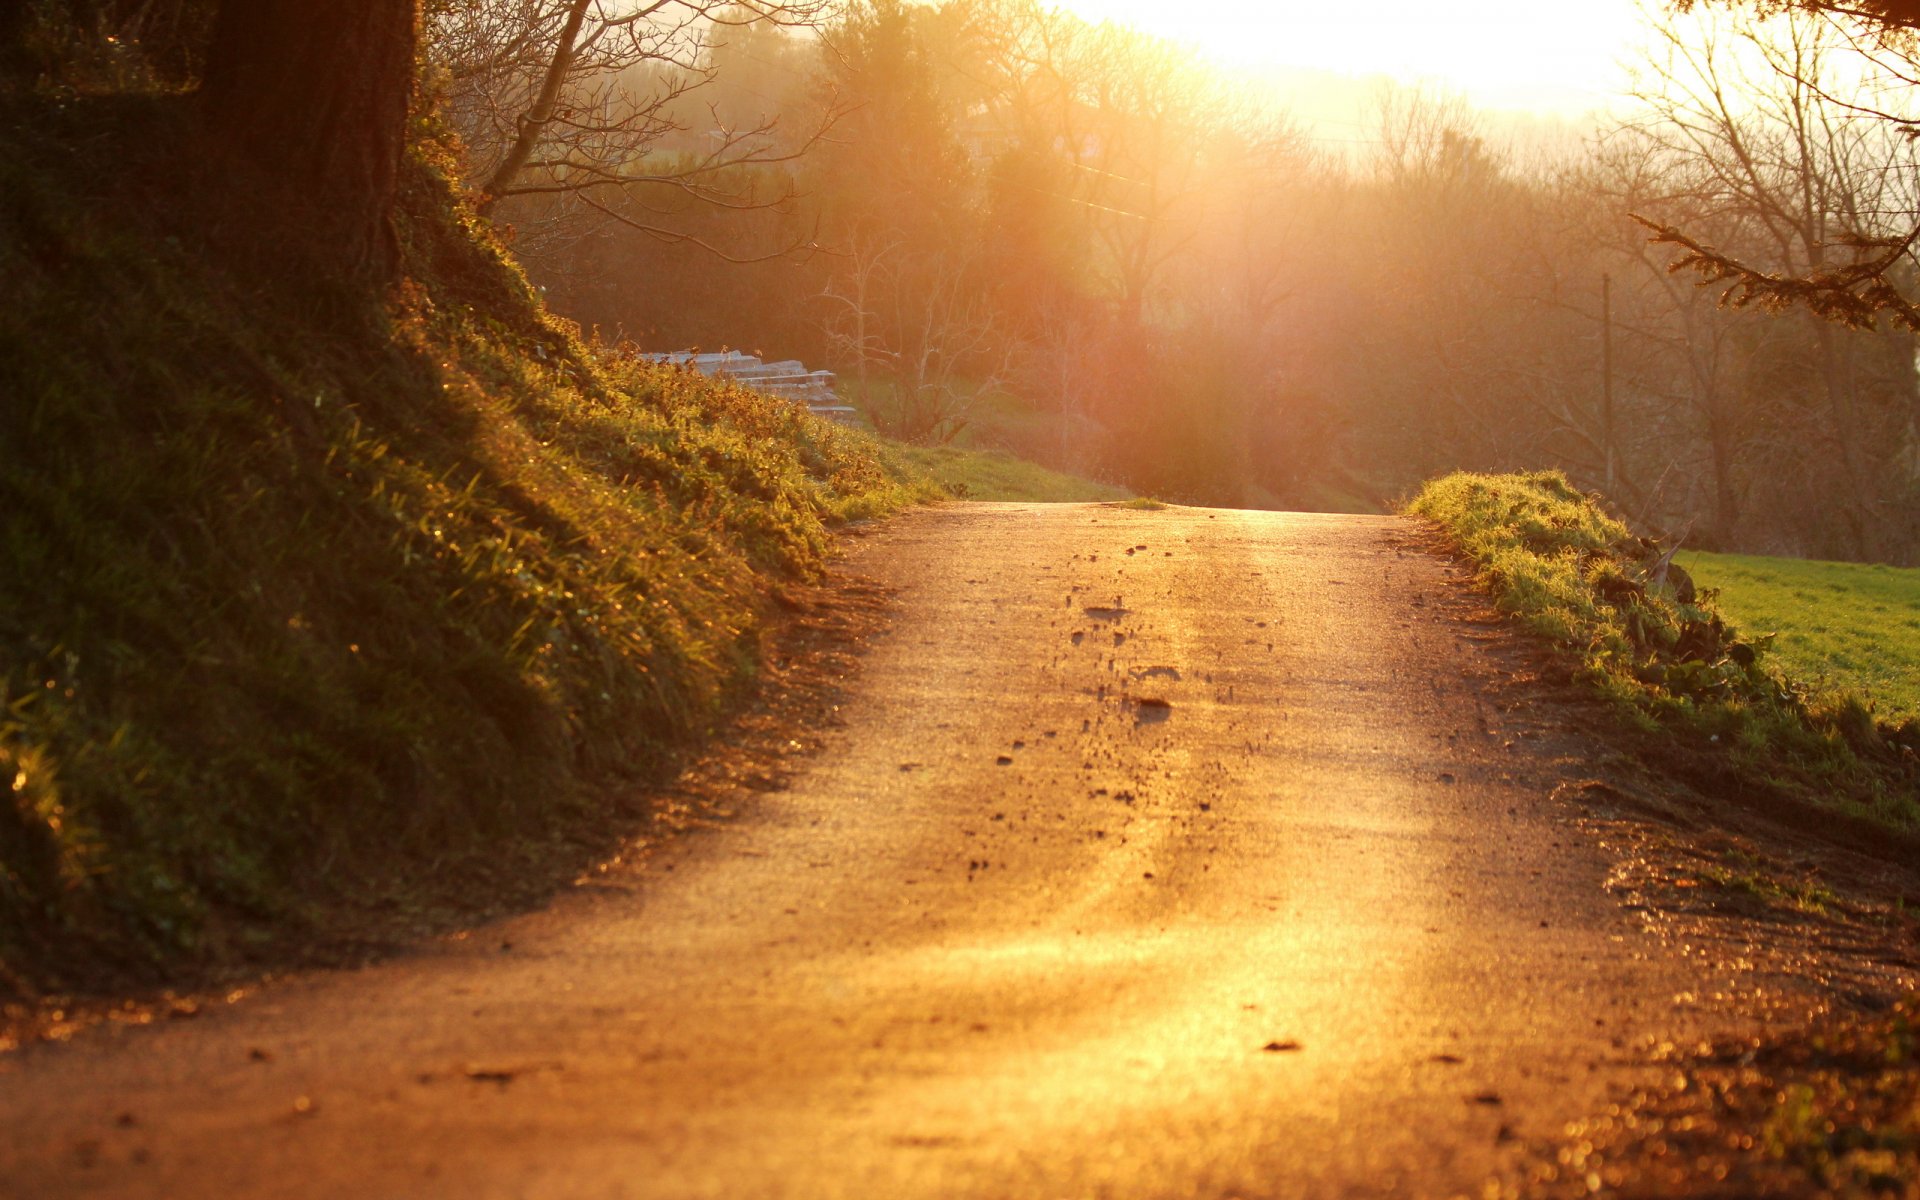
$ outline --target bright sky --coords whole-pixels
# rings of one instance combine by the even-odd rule
[[[1618,65],[1642,40],[1635,0],[1212,0],[1174,5],[1162,0],[1061,0],[1064,6],[1092,20],[1108,19],[1191,44],[1228,65],[1249,68],[1313,68],[1359,77],[1385,75],[1409,82],[1431,82],[1456,90],[1481,107],[1533,110],[1572,116],[1600,107],[1617,89],[1623,75]]]

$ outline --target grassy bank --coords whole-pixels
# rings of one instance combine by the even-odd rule
[[[1126,489],[1082,477],[1059,472],[1001,451],[950,447],[928,448],[896,444],[889,453],[903,470],[931,477],[956,498],[990,501],[1070,502],[1120,500],[1132,495]]]
[[[1555,472],[1499,476],[1456,473],[1426,485],[1408,511],[1434,520],[1474,564],[1499,607],[1562,649],[1577,675],[1610,699],[1625,719],[1645,732],[1666,735],[1728,775],[1753,785],[1787,789],[1810,801],[1839,807],[1905,829],[1920,825],[1920,720],[1877,722],[1864,696],[1841,689],[1815,688],[1794,675],[1763,638],[1749,636],[1722,614],[1710,593],[1696,592],[1683,576],[1662,570],[1662,548],[1634,534]]]
[[[884,459],[875,440],[691,373],[598,359],[544,313],[519,274],[456,198],[430,137],[410,163],[398,228],[406,279],[380,294],[323,281],[294,241],[248,242],[206,194],[156,187],[193,134],[166,100],[37,106],[0,114],[0,396],[0,741],[0,992],[160,978],[189,965],[281,958],[370,914],[454,909],[526,887],[545,847],[604,827],[628,793],[709,728],[755,671],[758,628],[781,583],[819,572],[831,521],[885,512],[935,490]]]
[[[1819,690],[1857,693],[1868,700],[1881,720],[1897,722],[1920,716],[1920,570],[1873,565],[1696,552],[1677,556],[1701,587],[1714,590],[1719,608],[1743,629],[1773,635],[1771,648],[1781,669]]]

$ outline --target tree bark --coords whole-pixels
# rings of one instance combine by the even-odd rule
[[[1833,323],[1816,319],[1814,329],[1827,405],[1824,414],[1827,431],[1836,449],[1845,494],[1837,508],[1847,535],[1845,556],[1867,562],[1884,559],[1875,511],[1878,490],[1867,460],[1870,456],[1861,444],[1863,435],[1871,435],[1863,426],[1856,402],[1855,385],[1845,351],[1836,337]]]
[[[407,138],[417,42],[418,0],[224,0],[218,12],[201,95],[212,134],[234,157],[275,175],[301,203],[288,216],[304,222],[346,269],[386,277],[396,268],[398,255],[390,219]]]

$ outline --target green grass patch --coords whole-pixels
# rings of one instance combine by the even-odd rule
[[[430,141],[410,165],[398,227],[406,278],[383,293],[352,289],[306,267],[296,238],[252,246],[193,195],[156,193],[164,161],[192,150],[190,126],[160,101],[0,113],[0,397],[0,709],[0,992],[164,977],[188,964],[275,960],[361,914],[456,909],[529,887],[548,848],[604,830],[642,784],[713,727],[756,670],[763,611],[782,584],[819,574],[833,521],[881,514],[937,491],[884,454],[878,441],[743,389],[670,368],[602,359],[542,312],[528,285],[454,194]],[[250,185],[221,185],[241,205]]]
[[[1770,907],[1780,907],[1803,913],[1826,913],[1840,904],[1838,897],[1815,877],[1807,874],[1794,875],[1779,864],[1737,849],[1723,852],[1721,862],[1707,865],[1699,873],[1700,880],[1723,891],[1745,897]]]
[[[1768,904],[1786,907],[1805,913],[1824,913],[1838,900],[1830,890],[1815,882],[1784,884],[1772,876],[1752,870],[1739,870],[1713,865],[1702,872],[1702,878],[1724,890],[1745,895]]]
[[[1624,717],[1644,731],[1668,731],[1754,782],[1788,787],[1820,803],[1833,804],[1909,829],[1920,822],[1920,721],[1876,722],[1862,695],[1803,683],[1775,659],[1766,638],[1745,637],[1689,579],[1666,568],[1661,547],[1629,530],[1556,472],[1494,476],[1458,473],[1427,483],[1408,510],[1437,522],[1476,565],[1497,606],[1568,653],[1578,675],[1611,700]]]
[[[965,449],[957,447],[919,447],[895,443],[890,446],[888,456],[905,471],[931,477],[956,498],[986,501],[1077,502],[1122,500],[1130,496],[1126,489],[1047,468],[1002,451]]]
[[[1792,676],[1823,690],[1857,693],[1869,700],[1882,720],[1898,721],[1920,716],[1920,569],[1756,556],[1694,552],[1678,556],[1700,586],[1715,591],[1719,608],[1742,628],[1773,635],[1772,650],[1780,666]]]
[[[1389,511],[1386,506],[1355,491],[1324,482],[1310,481],[1303,488],[1302,506],[1308,511],[1364,515],[1379,515]]]

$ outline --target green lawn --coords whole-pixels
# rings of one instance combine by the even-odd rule
[[[931,476],[958,498],[988,501],[1078,502],[1124,500],[1132,494],[1125,489],[1074,475],[1058,472],[1001,451],[963,449],[955,447],[922,448],[895,443],[890,450],[895,461],[910,470]]]
[[[1719,606],[1728,619],[1749,637],[1777,632],[1774,653],[1791,676],[1808,683],[1854,690],[1872,699],[1882,721],[1920,716],[1920,569],[1698,552],[1678,556],[1700,587],[1720,589]]]

